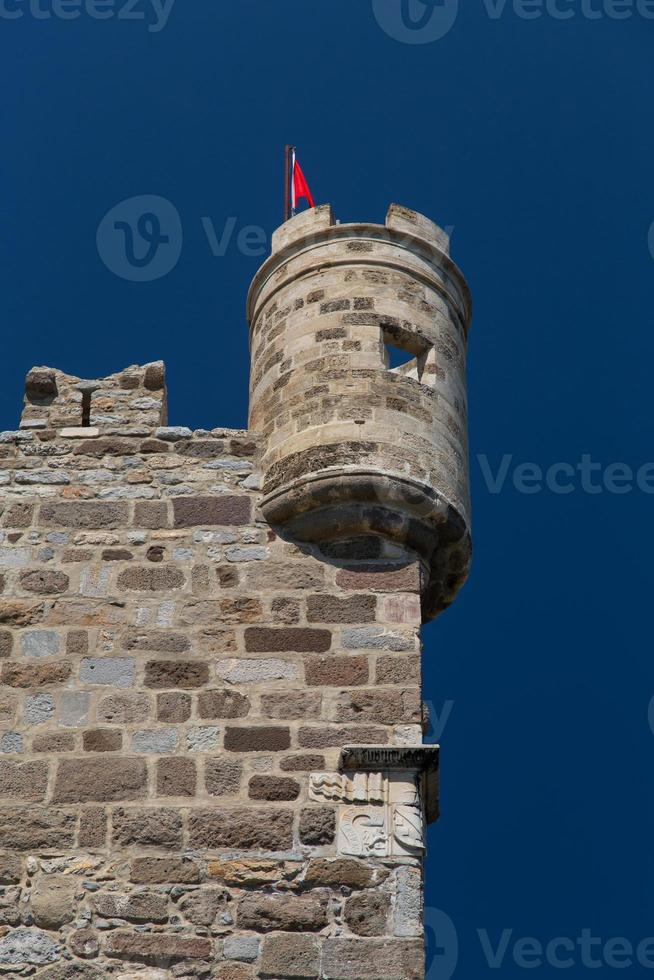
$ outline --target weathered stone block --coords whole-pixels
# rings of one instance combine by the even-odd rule
[[[317,932],[328,924],[327,899],[319,893],[299,897],[286,893],[254,893],[245,895],[239,900],[237,920],[240,929],[250,929],[260,932],[280,931],[293,932]]]
[[[248,787],[249,799],[273,801],[291,801],[298,798],[300,791],[300,784],[294,779],[287,777],[258,775],[251,777]]]
[[[248,715],[251,705],[248,697],[232,690],[223,689],[217,690],[202,691],[198,696],[198,714],[201,719],[241,718]]]
[[[239,792],[243,769],[240,763],[224,758],[207,759],[205,765],[205,782],[207,792],[213,796],[235,795]]]
[[[142,963],[157,966],[166,966],[186,960],[208,960],[212,957],[213,945],[209,939],[171,934],[159,933],[152,935],[116,931],[108,934],[104,942],[104,951],[107,956],[131,962]]]
[[[227,726],[225,732],[225,747],[226,751],[243,752],[266,751],[270,753],[290,748],[290,729],[282,727],[235,727]]]
[[[310,846],[320,846],[334,843],[336,828],[336,810],[332,807],[309,807],[301,810],[299,828],[300,843]]]
[[[97,913],[105,918],[119,918],[138,923],[155,923],[160,924],[168,921],[168,904],[166,896],[158,893],[148,892],[137,892],[130,895],[110,893],[104,893],[93,896],[92,903]]]
[[[121,503],[86,501],[61,501],[57,502],[48,502],[41,505],[39,520],[40,525],[48,527],[56,526],[86,529],[109,529],[127,526],[128,513],[126,503]],[[97,444],[94,448],[101,448]]]
[[[347,939],[326,939],[323,949],[322,969],[325,980],[424,980],[424,950],[421,942],[394,940]]]
[[[42,848],[57,848],[73,846],[76,820],[75,814],[50,807],[5,807],[0,807],[0,847],[21,851],[30,851]]]
[[[46,762],[26,762],[22,763],[4,760],[0,760],[0,795],[5,798],[21,799],[27,801],[40,801],[44,799],[47,787],[48,767]]]
[[[216,848],[220,847],[251,848],[274,851],[291,849],[292,837],[293,814],[291,810],[281,809],[267,809],[259,808],[209,809],[194,809],[189,816],[189,841],[192,847],[203,847]]]
[[[38,876],[31,891],[30,908],[36,925],[44,929],[55,931],[75,918],[77,905],[76,894],[80,886],[73,878],[59,875]]]
[[[131,881],[137,884],[198,884],[201,879],[201,871],[197,862],[189,859],[173,857],[140,857],[133,860],[131,866]]]
[[[174,527],[180,528],[184,527],[222,525],[229,526],[249,524],[251,519],[251,502],[247,496],[226,496],[175,498],[173,502]]]
[[[177,568],[166,566],[159,567],[143,566],[127,568],[120,572],[117,581],[118,589],[122,591],[165,591],[179,589],[183,587],[185,581],[183,572]]]
[[[367,891],[352,895],[345,903],[344,918],[351,932],[363,937],[371,937],[384,935],[387,929],[387,922],[390,909],[390,896],[381,892]]]
[[[366,684],[369,679],[368,661],[366,657],[342,655],[315,657],[304,658],[306,684],[314,686],[329,686],[348,687]]]
[[[40,569],[21,572],[19,578],[20,587],[24,590],[42,595],[47,595],[58,594],[66,592],[69,586],[69,578],[65,573],[49,570]]]
[[[109,801],[136,800],[145,796],[147,784],[147,769],[145,761],[141,759],[113,757],[104,758],[65,759],[58,762],[53,798],[54,803],[100,802]]]
[[[272,628],[250,627],[245,630],[245,643],[247,652],[325,652],[330,648],[332,639],[331,632],[327,630],[306,628]]]
[[[89,658],[82,660],[80,667],[80,679],[83,683],[124,688],[133,686],[136,666],[134,658],[123,658],[105,657],[103,658]]]
[[[195,797],[197,780],[195,761],[180,757],[171,757],[157,760],[157,794],[166,797]]]
[[[286,934],[265,936],[263,947],[260,976],[267,978],[287,977],[296,980],[314,980],[319,977],[320,965],[320,945],[317,939],[311,936]]]
[[[109,752],[121,750],[122,745],[122,732],[111,729],[95,729],[83,732],[83,745],[84,751],[91,752]]]
[[[145,666],[145,686],[153,689],[174,688],[196,689],[209,682],[209,666],[205,663],[190,661],[148,661]]]

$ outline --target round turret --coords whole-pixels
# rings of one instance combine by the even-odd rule
[[[334,223],[330,206],[315,208],[290,220],[274,233],[272,254],[255,276],[248,298],[251,352],[250,427],[263,434],[263,512],[267,521],[295,540],[318,543],[342,559],[418,554],[425,570],[424,615],[428,619],[449,604],[466,577],[470,559],[468,450],[465,367],[467,334],[471,313],[470,293],[461,272],[448,256],[449,237],[426,217],[393,204],[384,225]]]

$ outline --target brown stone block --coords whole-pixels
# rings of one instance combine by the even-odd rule
[[[312,754],[299,754],[295,755],[286,756],[280,760],[279,766],[282,771],[297,772],[309,772],[323,770],[326,768],[326,761],[324,755]]]
[[[328,923],[326,898],[316,893],[300,897],[291,894],[277,893],[271,894],[245,894],[239,901],[237,919],[239,928],[255,930],[259,932],[281,931],[294,932],[306,932],[317,931],[325,927]]]
[[[37,850],[41,848],[73,847],[76,821],[76,814],[51,807],[17,807],[0,807],[0,847],[12,850]]]
[[[251,503],[249,498],[245,496],[226,496],[177,498],[173,499],[174,527],[184,527],[220,525],[229,526],[249,524],[251,517]]]
[[[13,634],[8,630],[0,630],[0,658],[5,658],[10,656],[13,645]]]
[[[89,645],[88,640],[88,632],[85,630],[70,630],[67,635],[66,642],[66,653],[74,655],[83,655],[87,654]]]
[[[91,752],[108,752],[117,751],[122,748],[122,733],[114,729],[96,729],[83,732],[83,745],[84,751]]]
[[[156,567],[144,566],[126,568],[120,572],[117,582],[119,590],[124,591],[128,590],[137,591],[165,591],[182,588],[185,580],[183,572],[179,569],[169,566]]]
[[[326,652],[331,646],[332,636],[330,630],[303,628],[272,628],[250,627],[245,629],[245,644],[247,652]]]
[[[136,884],[198,884],[201,879],[201,871],[199,866],[196,862],[189,859],[170,857],[139,857],[132,860],[130,880]]]
[[[157,695],[157,720],[164,722],[175,723],[188,721],[191,715],[191,699],[188,694],[173,692],[166,692]]]
[[[170,444],[162,440],[154,439],[149,439],[143,441],[140,445],[139,452],[146,455],[163,453],[167,453],[171,451],[171,447]]]
[[[209,668],[206,663],[190,661],[148,661],[145,666],[145,676],[144,683],[146,687],[157,689],[177,687],[191,689],[198,688],[209,682]]]
[[[300,719],[320,716],[322,705],[322,696],[316,692],[294,691],[285,692],[281,691],[261,696],[261,709],[264,716],[277,719]]]
[[[165,967],[175,963],[187,960],[208,960],[212,959],[213,945],[209,939],[204,938],[161,933],[154,935],[116,931],[110,933],[105,937],[103,951],[108,957],[160,967]]]
[[[80,847],[87,847],[96,848],[105,846],[107,838],[107,817],[106,810],[102,807],[86,807],[81,810],[79,821],[78,843]]]
[[[286,977],[295,980],[314,980],[320,976],[320,943],[315,937],[303,935],[284,934],[266,936],[264,940],[260,976],[266,978]]]
[[[225,750],[237,752],[259,752],[264,751],[273,752],[290,748],[290,730],[285,727],[228,727],[225,732]]]
[[[248,794],[251,799],[279,802],[296,800],[300,792],[300,784],[295,780],[291,778],[266,775],[255,775],[249,780]]]
[[[424,980],[424,949],[421,941],[394,940],[354,939],[342,938],[340,939],[327,939],[324,944],[322,969],[325,980]]]
[[[218,980],[253,980],[255,975],[251,966],[245,963],[232,961],[228,961],[218,965],[216,976]]]
[[[22,860],[19,856],[4,852],[0,854],[0,884],[4,886],[19,883],[22,878]]]
[[[240,789],[242,774],[242,765],[238,762],[222,758],[208,758],[205,764],[205,782],[207,792],[213,796],[237,795]]]
[[[3,524],[7,527],[22,528],[26,528],[30,526],[32,522],[34,513],[34,504],[24,501],[19,501],[11,504],[4,516]]]
[[[220,617],[223,622],[240,624],[257,622],[261,620],[263,613],[261,604],[258,600],[244,597],[221,599],[219,605],[220,613]]]
[[[13,798],[31,801],[40,801],[44,799],[47,787],[48,767],[46,762],[29,762],[19,763],[0,759],[0,798]]]
[[[133,523],[134,527],[146,529],[159,529],[169,527],[168,509],[168,505],[166,501],[140,501],[135,504]]]
[[[36,624],[42,621],[44,608],[43,603],[34,602],[27,600],[4,600],[0,602],[0,623],[4,624],[10,627],[21,628]]]
[[[182,820],[179,811],[169,808],[154,808],[137,807],[133,808],[117,808],[113,814],[113,843],[128,846],[134,845],[179,848],[182,844]]]
[[[290,597],[277,597],[272,600],[271,605],[271,614],[274,621],[288,625],[293,625],[299,621],[300,611],[300,607],[298,599]]]
[[[218,809],[214,807],[209,809],[194,809],[189,816],[189,842],[191,847],[230,848],[249,848],[272,851],[287,850],[293,846],[293,812],[289,810],[257,807],[253,808]]]
[[[104,697],[98,704],[97,713],[98,721],[115,724],[130,724],[142,722],[149,718],[151,705],[149,695],[137,693],[117,693]]]
[[[332,844],[335,838],[336,824],[336,810],[332,807],[316,807],[302,808],[300,815],[299,835],[301,844],[312,846],[318,846]]]
[[[336,575],[336,585],[345,590],[365,590],[394,593],[407,592],[419,593],[421,589],[420,574],[420,566],[418,562],[400,567],[381,562],[377,563],[340,569]]]
[[[19,578],[20,587],[25,590],[42,595],[60,594],[66,592],[69,586],[69,578],[66,573],[42,569],[21,572]]]
[[[328,887],[340,890],[343,886],[353,889],[360,889],[367,888],[380,883],[388,877],[388,872],[382,869],[375,869],[368,866],[363,861],[343,858],[334,860],[317,858],[310,861],[303,880],[303,886],[307,888]]]
[[[336,656],[312,657],[305,658],[305,676],[307,684],[313,686],[330,686],[347,687],[365,684],[369,681],[368,657],[362,656],[334,655]]]
[[[35,735],[32,742],[32,752],[52,753],[73,751],[74,747],[74,734],[67,732],[50,732],[37,735]]]
[[[353,895],[346,901],[345,906],[344,918],[351,932],[363,937],[380,936],[386,934],[390,903],[390,897],[386,894],[376,891],[365,891]]]
[[[53,799],[54,803],[100,802],[109,801],[136,800],[145,796],[147,785],[147,770],[145,759],[110,757],[98,759],[65,759],[58,763]]]
[[[250,710],[251,705],[248,697],[235,691],[227,689],[202,691],[198,696],[198,715],[202,720],[211,719],[236,718],[246,717]]]
[[[294,562],[266,562],[264,563],[255,563],[245,571],[247,588],[251,590],[274,588],[281,591],[291,590],[303,590],[322,586],[325,582],[325,570],[323,566],[317,563],[311,564],[298,564]]]
[[[335,720],[343,722],[352,721],[376,721],[383,720],[385,724],[407,723],[422,724],[422,705],[419,688],[417,688],[405,690],[362,690],[342,692],[335,709]]]
[[[388,731],[383,728],[367,726],[340,728],[333,726],[315,727],[311,725],[300,728],[298,735],[298,743],[301,748],[322,748],[343,746],[349,744],[386,744],[388,740]]]
[[[207,866],[207,870],[209,877],[217,879],[231,886],[244,887],[251,887],[281,882],[295,875],[297,871],[287,871],[287,866],[284,862],[262,859],[246,860],[210,861]]]
[[[162,630],[148,630],[130,629],[123,639],[122,645],[124,650],[137,650],[149,652],[160,652],[179,653],[187,651],[190,647],[190,640],[187,634]]]
[[[24,688],[34,688],[63,683],[71,676],[71,666],[69,662],[63,662],[39,664],[20,664],[13,662],[7,662],[2,665],[1,678],[3,683],[11,687]]]
[[[410,684],[420,687],[421,683],[421,661],[419,656],[408,655],[399,657],[387,656],[378,657],[376,664],[375,682],[379,685],[398,684]]]
[[[96,501],[58,501],[60,502],[42,503],[39,516],[39,525],[49,527],[58,526],[85,529],[113,529],[127,526],[128,516],[128,509],[125,503],[102,502]]]
[[[356,595],[345,598],[341,598],[322,594],[318,594],[307,597],[307,621],[313,623],[343,623],[354,624],[371,622],[375,621],[377,599],[372,595]]]
[[[194,797],[196,793],[197,776],[195,762],[191,759],[179,757],[171,757],[157,760],[157,794],[166,797]]]

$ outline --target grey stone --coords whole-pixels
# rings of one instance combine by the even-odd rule
[[[394,911],[394,933],[397,937],[410,938],[418,938],[422,936],[423,927],[422,906],[422,879],[421,868],[406,866],[398,868],[396,878],[396,899]]]
[[[81,573],[80,578],[80,591],[83,596],[90,597],[106,597],[108,593],[108,586],[111,572],[109,568],[84,568]]]
[[[61,725],[65,727],[76,727],[84,723],[88,720],[88,716],[90,705],[90,694],[85,692],[63,692],[60,699],[59,710],[59,720]]]
[[[15,476],[16,484],[31,485],[35,484],[54,485],[67,485],[71,482],[68,474],[62,471],[38,470],[26,470],[24,471],[18,471]]]
[[[226,549],[225,556],[228,561],[236,563],[241,562],[264,561],[269,557],[269,551],[267,548],[254,546],[251,547],[243,546],[241,547],[231,547]]]
[[[217,662],[216,670],[219,677],[232,684],[249,683],[255,683],[265,681],[287,679],[294,680],[298,678],[299,670],[298,665],[278,659],[230,659]]]
[[[50,719],[54,712],[54,699],[52,695],[48,694],[39,694],[32,696],[27,696],[25,704],[25,715],[26,719],[29,724],[40,724]]]
[[[26,566],[30,560],[30,549],[26,548],[0,548],[0,567],[9,567],[7,568]]]
[[[15,930],[0,940],[0,963],[16,965],[22,964],[39,965],[53,963],[61,958],[61,948],[44,933],[38,930],[21,928]]]
[[[23,634],[21,638],[22,651],[23,655],[29,657],[40,658],[56,656],[60,650],[60,636],[58,632],[54,630],[35,630]]]
[[[192,436],[192,432],[189,428],[181,426],[169,426],[167,427],[160,427],[155,430],[155,437],[162,440],[173,442],[193,437]]]
[[[375,626],[344,629],[342,633],[342,644],[345,649],[365,649],[386,650],[395,652],[413,650],[416,644],[414,638],[399,633],[387,632],[381,627]]]
[[[132,737],[132,748],[133,752],[158,754],[174,752],[178,746],[179,740],[179,736],[177,730],[172,728],[135,732]]]
[[[112,487],[101,490],[97,497],[103,500],[124,500],[147,499],[152,499],[158,496],[157,491],[150,487],[144,486],[129,486],[125,487]]]
[[[0,752],[10,754],[18,754],[23,752],[23,736],[19,733],[10,731],[4,733],[0,741]]]
[[[131,658],[89,658],[83,660],[80,667],[80,680],[85,683],[103,685],[109,685],[121,688],[126,688],[133,685],[135,673],[135,660]]]
[[[223,949],[224,955],[226,959],[244,962],[253,962],[258,958],[261,941],[259,937],[255,936],[233,936],[225,938]]]
[[[218,746],[220,730],[217,726],[194,727],[187,731],[187,747],[189,751],[201,752],[208,751]]]

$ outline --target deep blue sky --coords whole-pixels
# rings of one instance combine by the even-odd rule
[[[426,45],[401,43],[381,30],[369,0],[191,0],[177,0],[165,29],[154,33],[140,20],[0,19],[2,237],[0,428],[16,427],[26,369],[41,362],[90,378],[159,357],[167,361],[172,423],[203,427],[246,424],[248,359],[244,306],[248,284],[260,261],[230,245],[222,258],[212,256],[201,218],[211,218],[219,238],[228,218],[271,231],[281,216],[281,147],[293,141],[318,200],[332,203],[340,220],[382,220],[391,200],[413,207],[454,229],[452,253],[468,277],[476,303],[470,350],[471,440],[476,554],[472,576],[455,606],[425,631],[426,697],[436,708],[454,701],[443,745],[443,818],[430,835],[428,903],[447,912],[459,930],[459,978],[490,977],[475,930],[535,937],[625,936],[636,942],[654,933],[654,740],[646,712],[654,689],[652,641],[652,494],[517,493],[509,479],[500,494],[489,493],[476,457],[485,453],[494,471],[505,453],[522,462],[575,464],[585,452],[604,465],[654,461],[652,406],[654,263],[647,241],[654,214],[652,99],[654,20],[583,17],[580,0],[568,0],[574,18],[524,20],[508,2],[501,17],[491,18],[481,0],[467,0],[447,36]],[[95,233],[104,214],[122,200],[147,193],[173,201],[183,222],[183,249],[177,267],[158,281],[133,283],[116,276],[99,259]],[[501,977],[524,976],[507,953]],[[429,980],[448,980],[449,972],[434,965]],[[587,975],[578,958],[568,977]],[[550,966],[535,975],[558,976]]]

